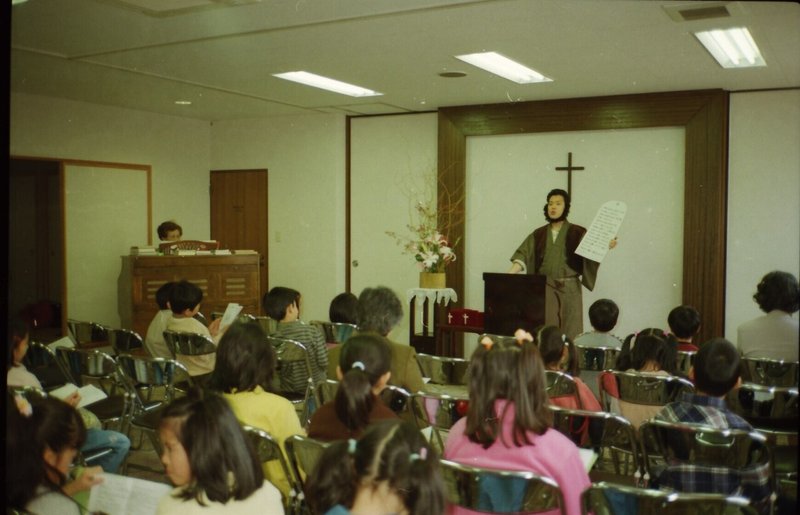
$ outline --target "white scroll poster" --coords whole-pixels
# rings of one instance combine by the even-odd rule
[[[601,206],[576,250],[576,254],[596,262],[601,263],[609,249],[609,242],[616,237],[626,213],[627,207],[625,203],[621,201],[608,201]]]

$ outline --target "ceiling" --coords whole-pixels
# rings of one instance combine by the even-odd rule
[[[800,5],[793,2],[732,2],[621,0],[31,0],[12,7],[11,91],[65,98],[210,121],[321,112],[353,115],[429,111],[445,106],[716,88],[732,91],[800,87]],[[692,35],[695,30],[747,25],[765,57],[767,67],[729,70],[721,68]],[[554,80],[549,83],[518,85],[458,61],[453,55],[493,50],[530,66]],[[382,92],[379,97],[353,98],[274,78],[272,73],[305,70]],[[443,78],[440,72],[465,71],[466,78]],[[190,100],[192,105],[176,105],[175,100]]]

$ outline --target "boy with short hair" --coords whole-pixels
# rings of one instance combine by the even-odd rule
[[[654,418],[672,423],[708,426],[721,430],[732,429],[753,430],[751,424],[727,408],[724,398],[731,390],[741,385],[739,353],[732,343],[722,338],[716,338],[702,345],[695,356],[694,366],[689,370],[689,378],[695,383],[696,391],[692,394],[684,394],[680,400],[666,405]],[[738,470],[726,469],[722,467],[712,468],[695,466],[690,463],[682,463],[674,467],[670,466],[659,477],[659,484],[686,492],[733,494],[737,489],[754,503],[766,502],[770,494],[770,473],[769,466]]]
[[[221,319],[215,320],[207,327],[202,323],[193,318],[199,311],[203,295],[202,290],[196,285],[185,280],[174,283],[169,299],[172,315],[167,324],[167,329],[172,331],[202,334],[211,338],[216,345],[222,335],[219,329]],[[205,376],[213,372],[216,355],[211,354],[197,356],[177,355],[178,361],[186,366],[191,376]]]
[[[172,316],[169,300],[175,282],[166,282],[156,292],[155,297],[159,310],[154,317],[148,327],[144,343],[146,350],[154,357],[159,357],[171,359],[173,357],[167,346],[162,332],[167,329],[168,322]]]
[[[691,341],[699,332],[701,324],[701,320],[699,312],[693,307],[688,305],[682,305],[672,309],[668,316],[668,323],[671,331],[675,338],[677,343],[678,351],[691,352],[695,352],[700,349]]]
[[[276,331],[270,336],[298,341],[305,346],[308,352],[314,385],[325,380],[328,361],[328,355],[324,335],[317,327],[306,324],[300,320],[300,304],[301,296],[299,292],[290,288],[280,287],[274,287],[263,297],[263,308],[269,317],[279,322]],[[287,363],[281,367],[280,374],[281,390],[304,394],[307,384],[307,372],[305,366],[300,363]]]
[[[593,330],[582,334],[576,337],[575,341],[575,345],[586,347],[606,347],[621,348],[622,342],[618,337],[610,333],[617,324],[619,309],[615,302],[609,299],[599,299],[592,304],[589,309],[589,317]]]

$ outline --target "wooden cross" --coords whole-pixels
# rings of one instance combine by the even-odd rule
[[[583,170],[586,168],[577,166],[573,167],[572,162],[572,154],[570,151],[568,154],[568,165],[565,167],[556,167],[555,169],[558,171],[567,171],[568,175],[568,187],[567,192],[571,198],[572,197],[571,186],[572,174],[571,176],[573,170]]]

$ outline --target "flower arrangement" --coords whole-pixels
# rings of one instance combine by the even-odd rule
[[[405,252],[413,255],[421,271],[433,273],[444,272],[446,265],[456,260],[456,256],[452,248],[458,243],[449,244],[447,236],[439,231],[437,223],[437,215],[430,205],[419,201],[414,208],[419,219],[417,224],[406,225],[413,236],[401,236],[391,230],[385,233],[395,239],[398,244],[402,245]]]

